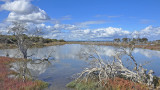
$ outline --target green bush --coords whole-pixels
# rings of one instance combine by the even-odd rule
[[[61,39],[62,40],[52,39],[40,37],[30,37],[24,34],[23,36],[22,34],[23,40],[27,40],[32,42],[35,43],[40,43],[38,42],[46,43],[57,42],[57,41],[61,42],[65,42],[65,40]],[[13,44],[17,42],[16,36],[12,35],[0,35],[0,43]]]

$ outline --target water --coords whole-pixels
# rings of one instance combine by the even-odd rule
[[[91,50],[89,53],[93,53],[92,51],[93,48],[97,49],[97,51],[103,59],[107,60],[111,60],[114,58],[112,57],[116,52],[117,48],[110,46],[99,46],[89,47],[88,45],[70,44],[65,44],[67,45],[56,46],[52,46],[40,48],[33,48],[28,50],[28,55],[30,56],[32,56],[28,58],[37,59],[48,58],[46,57],[51,56],[49,59],[49,61],[43,61],[38,60],[30,62],[27,63],[27,67],[31,74],[31,76],[35,78],[36,79],[42,80],[49,83],[50,84],[49,89],[52,90],[52,89],[57,90],[66,90],[66,89],[70,90],[70,89],[65,87],[65,85],[71,81],[73,81],[72,80],[71,76],[80,72],[86,67],[88,66],[88,64],[84,57],[79,53],[83,52],[87,49]],[[145,64],[143,63],[150,62],[143,67],[147,68],[149,70],[151,69],[155,71],[155,75],[160,76],[160,70],[159,72],[160,66],[160,51],[150,50],[146,49],[142,49],[136,48],[132,53],[138,63]],[[20,57],[20,55],[16,53],[19,51],[15,49],[8,49],[6,50],[0,50],[0,54],[1,56],[5,56],[6,53],[9,53],[10,57]],[[126,66],[130,66],[129,61],[126,61],[126,58],[128,57],[124,57],[122,61],[123,61]],[[13,66],[15,66],[15,67],[11,69],[16,71],[18,67],[19,68],[18,64],[14,63]]]

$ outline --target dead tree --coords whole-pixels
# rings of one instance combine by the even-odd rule
[[[22,72],[23,70],[22,75],[24,82],[26,78],[26,76],[25,78],[27,63],[26,65],[28,55],[27,54],[27,50],[31,47],[33,43],[30,39],[32,38],[32,36],[39,32],[39,31],[38,29],[33,31],[32,33],[29,33],[29,28],[28,28],[26,23],[22,22],[18,22],[19,21],[15,22],[11,22],[13,23],[7,28],[9,29],[8,33],[9,35],[13,35],[16,39],[16,42],[11,40],[10,38],[11,43],[12,42],[16,45],[19,50],[21,55],[22,55],[23,59],[23,68]],[[30,37],[28,37],[29,35]]]
[[[11,26],[9,28],[9,32],[8,33],[14,36],[15,36],[15,37],[17,41],[16,42],[10,41],[14,43],[15,43],[15,44],[18,48],[23,56],[24,59],[27,59],[27,51],[29,47],[31,44],[32,43],[28,41],[25,37],[25,33],[28,31],[25,23],[17,22],[13,22]]]
[[[115,55],[113,55],[114,60],[106,60],[102,59],[101,55],[97,52],[99,51],[94,48],[96,47],[92,47],[90,48],[91,50],[87,47],[88,50],[84,50],[82,55],[84,56],[82,57],[86,57],[91,60],[90,63],[91,61],[90,67],[86,68],[80,73],[79,72],[77,79],[76,77],[76,81],[80,81],[85,80],[87,83],[88,79],[94,80],[95,77],[97,81],[98,80],[99,85],[103,85],[105,85],[107,83],[106,79],[114,79],[114,77],[121,77],[129,79],[135,82],[137,82],[150,85],[153,83],[153,72],[150,72],[149,75],[150,78],[147,78],[146,70],[140,65],[138,65],[131,52],[133,50],[134,46],[129,50],[128,51],[124,48],[120,48],[119,50],[116,50]],[[130,57],[130,60],[134,62],[134,68],[136,69],[132,70],[128,69],[124,64],[123,66],[123,61],[121,60],[123,55],[126,55]],[[102,80],[103,82],[105,79],[105,84],[104,83],[102,84]]]

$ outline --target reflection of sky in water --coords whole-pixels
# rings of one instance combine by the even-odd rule
[[[41,62],[41,60],[37,60],[33,62],[34,61],[31,61],[27,62],[27,69],[26,67],[27,70],[26,75],[35,79],[40,75],[44,73],[49,66],[50,64],[46,61]],[[16,62],[11,64],[12,66],[10,69],[15,71],[19,73],[20,73],[21,68],[23,68],[23,66],[22,62]]]
[[[83,67],[87,66],[86,62],[79,57],[79,52],[84,48],[88,48],[88,46],[86,45],[82,45],[76,44],[70,45],[66,44],[68,45],[56,46],[52,46],[41,48],[37,48],[29,49],[28,51],[28,55],[32,55],[33,54],[32,58],[36,59],[40,59],[46,57],[51,53],[51,55],[56,61],[51,63],[53,64],[49,66],[45,66],[48,64],[40,65],[29,66],[30,68],[33,72],[39,70],[37,71],[42,71],[45,73],[40,73],[39,78],[40,79],[54,84],[50,87],[54,87],[56,89],[55,87],[62,87],[62,89],[64,88],[65,84],[69,82],[71,80],[68,78],[74,74],[75,74],[81,71]],[[156,75],[160,76],[160,70],[159,72],[160,66],[160,51],[157,51],[145,49],[140,49],[136,48],[135,50],[134,48],[133,54],[138,63],[144,63],[147,61],[151,61],[150,63],[145,66],[145,68],[154,70]],[[111,46],[94,46],[96,47],[93,47],[97,49],[99,54],[104,58],[104,57],[107,59],[112,59],[112,56],[116,53],[115,50],[117,48],[115,48]],[[5,56],[5,52],[8,52],[11,57],[17,56],[17,51],[14,49],[9,49],[7,50],[0,50],[0,54],[1,56]],[[123,60],[125,64],[129,66],[129,65],[127,61]],[[52,52],[53,51],[55,52]]]
[[[145,56],[146,57],[150,58],[155,57],[159,57],[160,59],[160,51],[157,51],[145,49],[136,49],[135,48],[134,53],[139,53]]]

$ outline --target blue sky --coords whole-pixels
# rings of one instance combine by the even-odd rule
[[[64,16],[71,16],[72,20],[66,21],[64,22],[67,23],[74,23],[97,20],[104,20],[107,22],[111,22],[109,23],[104,23],[104,25],[99,25],[99,27],[104,26],[123,27],[121,28],[133,30],[136,29],[141,29],[149,25],[158,26],[160,22],[160,0],[37,0],[33,2],[33,4],[40,7],[48,13],[48,15],[52,17],[53,18],[60,18]]]
[[[159,38],[160,30],[159,31],[160,23],[160,0],[32,0],[22,0],[20,1],[25,1],[20,3],[22,3],[27,2],[32,5],[38,8],[42,10],[46,13],[44,14],[48,16],[42,19],[47,19],[47,21],[38,23],[39,24],[38,26],[43,23],[44,24],[40,26],[46,27],[52,27],[52,30],[59,32],[60,33],[53,33],[56,34],[58,35],[53,35],[52,38],[64,39],[71,40],[84,40],[110,40],[117,37],[124,37],[129,36],[130,33],[135,33],[137,32],[144,35],[144,36],[141,37],[147,37],[154,40]],[[18,16],[23,13],[17,12],[16,8],[13,10],[9,9],[9,6],[5,6],[4,4],[8,3],[12,3],[16,1],[12,0],[1,0],[0,2],[1,6],[0,10],[0,21],[3,22],[7,20],[5,19],[9,20],[8,14],[12,13],[13,12],[17,14]],[[157,34],[154,34],[156,38],[150,38],[153,36],[147,34],[152,32],[152,31]],[[31,5],[25,4],[23,5],[27,8],[21,10],[28,10],[29,13],[29,9],[26,9]],[[12,4],[10,6],[18,5],[16,6],[17,8],[19,4]],[[77,34],[78,37],[74,36],[72,38],[73,34]],[[39,18],[35,18],[36,20],[41,18],[37,17]],[[55,29],[55,25],[57,25],[56,29],[56,31]],[[146,36],[143,32],[147,33]],[[90,35],[90,38],[86,38],[89,37]],[[111,27],[113,28],[108,28]],[[37,20],[36,23],[37,24]]]

